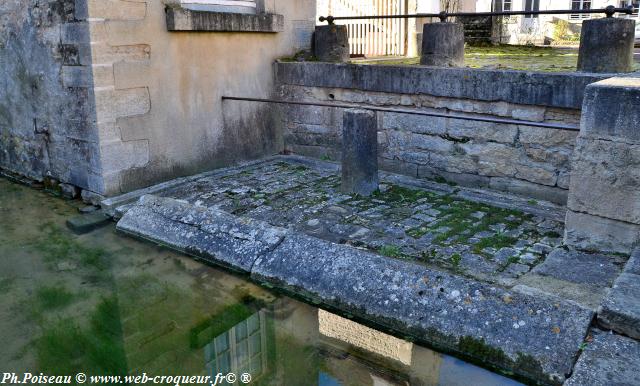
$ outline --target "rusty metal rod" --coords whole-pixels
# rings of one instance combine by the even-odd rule
[[[452,113],[447,113],[429,112],[409,109],[389,108],[373,106],[367,106],[339,103],[307,102],[297,101],[291,101],[271,99],[222,96],[222,100],[239,101],[281,104],[337,108],[352,109],[359,109],[375,111],[415,115],[471,121],[515,125],[519,125],[551,129],[570,131],[580,131],[580,128],[576,126],[541,122],[486,117],[477,115],[467,115]]]
[[[483,12],[453,12],[425,13],[398,15],[382,15],[360,16],[321,16],[319,19],[321,23],[326,21],[330,24],[334,24],[335,20],[357,20],[390,19],[402,19],[436,17],[443,21],[450,17],[482,16],[486,17],[511,16],[526,15],[524,16],[545,15],[580,14],[597,14],[604,13],[608,18],[613,17],[616,13],[620,13],[630,15],[634,14],[634,10],[633,5],[622,8],[617,8],[611,5],[605,8],[597,9],[555,10],[519,11]]]

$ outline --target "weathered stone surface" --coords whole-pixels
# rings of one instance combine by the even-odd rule
[[[356,89],[364,91],[406,94],[423,94],[440,97],[462,98],[483,101],[501,101],[526,105],[535,105],[578,109],[582,107],[585,87],[589,84],[608,78],[604,75],[574,73],[570,74],[537,73],[514,71],[426,67],[388,66],[377,66],[346,64],[278,62],[276,66],[277,81],[281,84],[329,88]]]
[[[636,339],[640,339],[640,275],[625,272],[617,278],[612,289],[598,310],[598,323],[603,327],[631,337]]]
[[[640,240],[640,226],[632,224],[568,210],[565,223],[565,243],[576,247],[580,249],[591,250],[597,250],[611,252],[628,253],[631,249],[636,247],[638,240]]]
[[[640,144],[634,145],[627,143],[579,137],[572,164],[572,171],[569,200],[568,205],[569,209],[601,217],[640,225],[640,160]]]
[[[634,62],[633,57],[634,52],[635,24],[634,19],[614,18],[597,18],[599,19],[585,20],[582,24],[578,63],[577,67],[579,71],[599,73],[617,73],[633,71]]]
[[[341,192],[347,194],[356,194],[367,196],[378,190],[379,185],[378,166],[378,149],[376,113],[365,110],[347,110],[344,114],[343,137]]]
[[[111,220],[104,212],[99,211],[94,213],[85,214],[73,217],[67,220],[66,224],[74,233],[79,234],[83,234],[87,233],[104,226],[108,224]]]
[[[593,340],[586,348],[578,360],[572,375],[564,386],[634,386],[638,384],[638,374],[640,374],[640,342],[621,336],[608,333],[602,331],[592,330]]]
[[[532,289],[538,290],[550,295],[573,301],[588,309],[595,311],[607,294],[615,279],[621,272],[623,261],[620,257],[601,254],[592,254],[576,251],[568,251],[559,247],[548,254],[544,262],[538,265],[529,273],[518,280],[514,290],[527,293]]]
[[[640,143],[640,133],[637,128],[640,124],[640,113],[637,108],[640,98],[640,78],[634,77],[617,77],[600,81],[589,85],[585,90],[585,97],[583,111],[582,135],[592,138],[615,140],[619,140],[623,142]]]
[[[581,131],[573,157],[565,241],[569,244],[587,248],[630,253],[640,241],[640,194],[638,188],[640,184],[640,135],[637,128],[640,123],[640,112],[637,107],[640,100],[640,81],[633,78],[613,78],[587,87],[584,104]]]
[[[347,26],[345,25],[322,25],[315,27],[314,40],[314,53],[317,59],[324,62],[336,62],[343,63],[348,61],[350,57],[349,50],[349,46]]]
[[[284,16],[276,14],[248,14],[221,12],[213,12],[197,11],[176,7],[168,7],[166,11],[166,17],[167,29],[170,31],[197,31],[220,32],[254,32],[271,33],[282,32],[284,29]]]
[[[543,263],[535,267],[532,271],[533,274],[552,277],[569,282],[596,286],[609,287],[622,270],[623,260],[616,256],[597,253],[588,253],[577,251],[566,251],[565,249],[559,248],[551,252]]]
[[[240,218],[214,208],[201,207],[168,198],[162,198],[148,195],[141,198],[139,203],[130,208],[118,223],[117,230],[165,245],[204,260],[244,272],[249,272],[255,260],[260,256],[275,248],[283,239],[286,231],[255,220]]]
[[[253,268],[252,277],[340,308],[345,311],[365,316],[396,330],[409,331],[428,343],[473,356],[493,350],[497,354],[492,357],[481,355],[476,358],[511,370],[518,374],[544,380],[551,383],[561,383],[569,372],[592,316],[591,312],[569,304],[518,294],[511,294],[499,288],[484,285],[447,274],[397,260],[388,259],[302,235],[290,235],[275,251],[260,258]]]
[[[464,64],[464,48],[465,44],[464,35],[464,25],[461,23],[447,23],[443,22],[439,23],[425,23],[423,27],[423,35],[420,65],[446,67],[462,67]]]
[[[625,266],[624,271],[626,273],[634,274],[636,275],[640,275],[640,248],[636,248],[632,253],[630,258]]]

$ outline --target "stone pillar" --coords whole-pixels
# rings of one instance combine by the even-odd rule
[[[365,196],[369,196],[378,189],[379,180],[378,173],[378,156],[377,123],[376,114],[372,111],[352,109],[345,111],[343,119],[342,171],[341,189],[343,193],[350,194],[356,193]]]
[[[350,59],[348,36],[347,26],[343,25],[323,25],[321,26],[316,26],[314,36],[314,54],[319,61],[328,62],[346,62]]]
[[[421,64],[430,66],[451,67],[462,67],[464,64],[464,26],[460,23],[428,23],[424,24],[422,38]]]
[[[600,73],[614,73],[631,72],[633,68],[635,21],[631,19],[609,18],[587,20],[583,22],[579,52],[578,71]]]
[[[583,249],[627,253],[640,243],[640,78],[611,78],[590,85],[586,88],[581,129],[576,145],[572,162],[572,169],[565,234],[565,243]]]

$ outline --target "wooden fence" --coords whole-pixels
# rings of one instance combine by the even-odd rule
[[[407,19],[381,19],[379,20],[355,20],[337,21],[336,24],[347,25],[348,29],[351,55],[356,56],[376,57],[383,56],[402,56],[406,54],[407,46]],[[407,13],[407,0],[329,0],[329,14],[335,16],[395,15]]]

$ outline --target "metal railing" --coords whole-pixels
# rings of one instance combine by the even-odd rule
[[[497,118],[475,115],[467,115],[452,113],[447,113],[431,112],[409,109],[389,108],[374,106],[367,106],[339,103],[309,102],[280,100],[274,99],[222,96],[222,100],[280,104],[325,107],[349,109],[358,109],[383,112],[396,113],[414,115],[461,120],[512,125],[519,125],[542,128],[570,131],[581,131],[578,126],[542,122]]]
[[[583,9],[561,10],[515,11],[489,12],[453,12],[425,13],[398,15],[382,15],[360,16],[322,16],[319,18],[320,22],[327,22],[332,25],[339,20],[364,20],[387,19],[432,18],[439,18],[441,22],[446,22],[449,17],[483,16],[487,17],[510,16],[517,16],[522,15],[526,16],[571,14],[575,15],[582,14],[605,14],[607,18],[611,18],[617,13],[629,15],[634,14],[634,7],[631,5],[627,7],[619,8],[614,6],[598,9]]]

